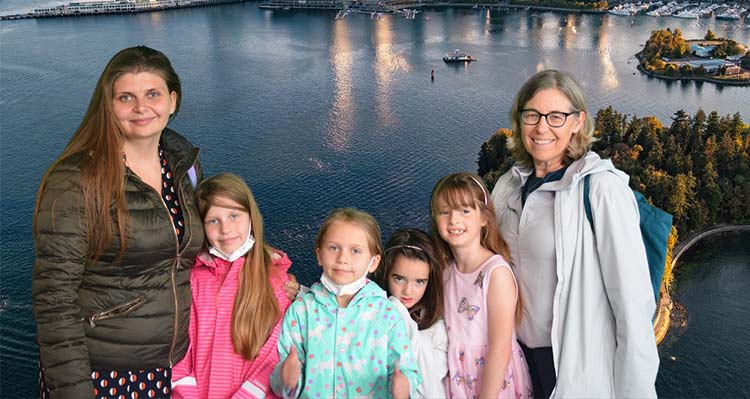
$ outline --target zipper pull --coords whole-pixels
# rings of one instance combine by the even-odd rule
[[[96,327],[93,316],[88,319],[88,320],[91,327],[92,328],[96,328]]]

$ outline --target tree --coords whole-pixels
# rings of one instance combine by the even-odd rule
[[[713,31],[709,28],[707,31],[706,35],[704,37],[705,40],[716,40],[717,38],[717,37]]]
[[[667,211],[672,214],[677,223],[678,230],[685,231],[691,231],[687,227],[691,221],[686,217],[693,205],[692,199],[696,197],[694,190],[696,181],[691,172],[687,174],[680,173],[675,176],[672,181],[672,189],[667,199]]]
[[[507,140],[512,136],[512,130],[505,128],[500,128],[483,144],[480,150],[477,163],[478,165],[478,174],[483,175],[493,170],[499,169],[504,162],[510,155],[507,149]]]

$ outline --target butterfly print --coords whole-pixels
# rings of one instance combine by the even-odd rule
[[[476,280],[475,280],[473,284],[479,286],[481,290],[483,287],[484,271],[481,271],[478,275]]]
[[[472,321],[480,309],[480,306],[469,305],[466,297],[463,297],[459,303],[458,312],[461,313],[465,313],[468,320]]]
[[[453,379],[457,385],[466,384],[466,386],[470,389],[472,388],[474,383],[477,379],[477,378],[467,374],[464,376],[460,375],[456,375]]]

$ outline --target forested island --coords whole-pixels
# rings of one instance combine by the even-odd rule
[[[597,112],[595,116],[595,135],[598,139],[592,149],[604,158],[610,158],[617,167],[629,175],[631,188],[641,192],[656,206],[672,214],[674,217],[661,293],[667,292],[672,284],[671,251],[680,235],[686,237],[703,229],[720,224],[750,224],[750,125],[744,123],[740,114],[721,116],[715,111],[707,114],[701,109],[692,116],[682,110],[675,112],[668,127],[655,117],[627,117],[610,106]],[[512,134],[508,128],[500,128],[481,147],[478,158],[478,172],[491,190],[498,178],[513,165],[514,159],[506,147],[507,138]]]
[[[686,40],[679,29],[666,29],[654,31],[646,42],[643,50],[636,55],[639,60],[638,69],[645,73],[659,78],[672,79],[704,80],[722,84],[735,84],[750,85],[750,53],[745,46],[731,39],[717,37],[713,31],[709,28],[703,39]]]

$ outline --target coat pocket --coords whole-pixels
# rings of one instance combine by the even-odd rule
[[[91,328],[96,328],[96,323],[105,320],[121,317],[134,311],[141,307],[146,301],[145,294],[140,294],[134,298],[105,310],[91,315],[84,319],[89,322]]]

